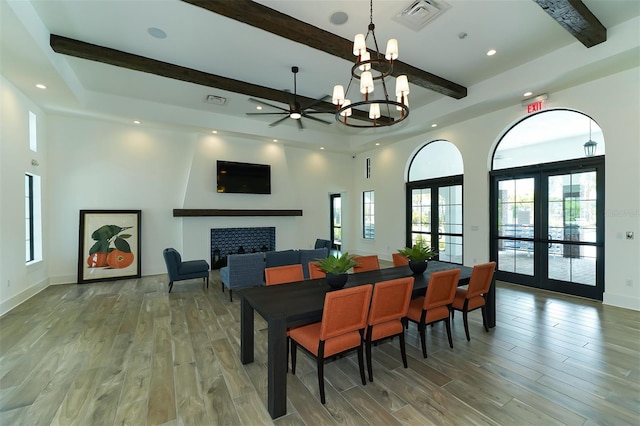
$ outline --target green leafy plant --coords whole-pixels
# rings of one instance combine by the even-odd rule
[[[397,251],[412,261],[425,261],[439,254],[433,250],[426,244],[423,241],[419,240],[411,247],[406,247]]]
[[[339,274],[346,273],[348,270],[357,265],[353,255],[349,255],[349,253],[345,252],[340,256],[330,255],[326,258],[320,259],[316,262],[317,266],[323,271],[328,274]]]

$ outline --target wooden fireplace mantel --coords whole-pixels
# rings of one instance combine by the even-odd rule
[[[302,210],[275,210],[253,209],[173,209],[173,217],[197,217],[220,216],[303,216]]]

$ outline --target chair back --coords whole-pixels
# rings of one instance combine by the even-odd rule
[[[459,268],[450,270],[435,272],[431,273],[431,274],[424,301],[423,309],[428,311],[438,307],[445,306],[452,304],[455,296],[455,291],[457,287],[461,270]]]
[[[411,298],[414,282],[414,276],[379,282],[375,284],[368,319],[368,325],[372,326],[382,323],[394,320],[398,320],[406,316]]]
[[[228,279],[225,283],[230,289],[263,285],[264,283],[264,271],[265,267],[264,260],[264,255],[261,251],[256,253],[234,254],[227,256],[227,263]],[[221,279],[223,278],[221,269]]]
[[[489,290],[495,270],[496,262],[487,262],[489,263],[479,264],[473,267],[467,291],[467,298],[469,299],[486,294]]]
[[[308,262],[309,277],[310,279],[325,278],[327,274],[318,267],[316,262],[312,261],[313,262]]]
[[[296,264],[300,263],[300,253],[298,250],[288,249],[290,250],[273,251],[269,251],[265,253],[265,265],[267,268],[281,266]]]
[[[320,331],[320,340],[323,341],[351,332],[365,329],[373,286],[370,284],[365,285],[333,291],[326,294]]]
[[[317,249],[299,249],[300,258],[300,262],[303,266],[304,278],[307,279],[310,277],[308,266],[308,262],[314,261],[328,257],[328,249],[325,247]]]
[[[315,249],[324,248],[325,248],[328,250],[332,249],[331,248],[331,241],[324,239],[316,239],[314,246]]]
[[[267,268],[265,268],[265,279],[266,285],[271,285],[280,284],[304,280],[303,269],[301,264],[293,264],[295,265],[290,265]]]
[[[395,267],[400,266],[404,266],[409,264],[409,259],[405,256],[399,253],[392,253],[392,257],[393,263]]]
[[[181,263],[181,256],[178,251],[173,248],[165,248],[163,251],[163,255],[166,265],[168,274],[171,281],[177,280],[178,276],[178,270]]]
[[[378,255],[369,255],[367,256],[356,256],[354,259],[358,264],[352,268],[355,273],[376,270],[380,269]]]

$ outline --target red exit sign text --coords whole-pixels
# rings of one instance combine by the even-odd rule
[[[542,110],[542,106],[543,102],[542,101],[538,101],[528,104],[527,105],[527,113],[531,113],[536,112]]]

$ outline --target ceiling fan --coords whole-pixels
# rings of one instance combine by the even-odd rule
[[[300,130],[304,129],[301,119],[306,118],[328,125],[333,123],[313,116],[311,114],[329,113],[334,115],[334,111],[320,110],[315,110],[314,106],[330,98],[331,96],[327,95],[304,106],[301,106],[297,99],[296,75],[300,69],[294,65],[291,69],[294,75],[294,92],[285,91],[288,98],[289,110],[254,98],[248,98],[251,102],[266,106],[280,110],[279,112],[255,112],[245,113],[248,115],[283,115],[283,117],[268,125],[271,127],[278,125],[288,118],[296,120],[297,125]]]

